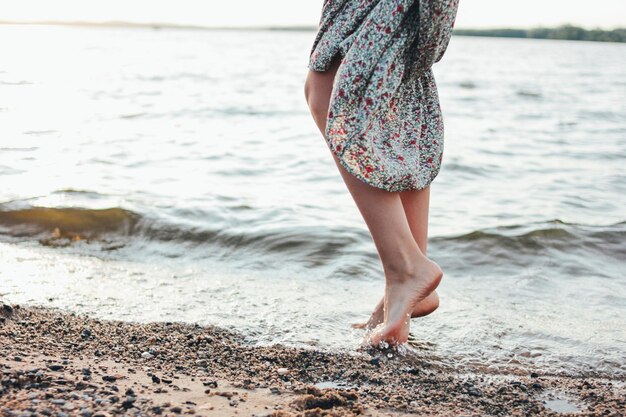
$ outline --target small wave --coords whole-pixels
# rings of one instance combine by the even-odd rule
[[[248,231],[241,229],[219,229],[184,227],[179,225],[164,224],[143,218],[134,229],[135,236],[150,240],[164,242],[188,244],[200,246],[207,245],[215,245],[225,248],[265,253],[293,254],[317,266],[325,264],[361,242],[365,237],[351,229],[343,231],[335,230],[321,230],[315,227],[274,227],[270,230]]]
[[[132,211],[119,208],[98,209],[30,207],[12,210],[0,208],[0,226],[5,227],[7,235],[22,237],[31,236],[33,237],[52,233],[53,237],[77,240],[97,238],[107,234],[119,234],[130,235],[140,216]]]
[[[94,191],[83,190],[70,188],[66,188],[64,189],[60,189],[53,192],[53,194],[71,194],[78,195],[97,196],[101,196],[103,195],[99,193]]]
[[[524,97],[528,98],[537,99],[542,98],[542,94],[540,92],[528,90],[519,90],[515,93],[520,97]]]
[[[55,133],[58,132],[55,130],[28,130],[23,132],[23,134],[27,135],[31,135],[35,136],[44,135]]]
[[[123,114],[119,115],[119,118],[122,119],[134,119],[139,118],[146,115],[148,113],[142,112],[138,113],[133,113]]]
[[[471,81],[464,81],[459,83],[459,87],[463,88],[464,89],[475,89],[477,88],[477,84],[475,82]]]
[[[21,152],[30,152],[39,149],[38,147],[0,147],[0,151],[4,151]]]
[[[358,228],[322,229],[313,226],[276,224],[270,228],[246,227],[226,228],[210,224],[194,225],[165,222],[121,208],[98,209],[33,207],[14,209],[4,209],[0,205],[0,234],[16,237],[44,238],[44,244],[51,239],[80,240],[102,240],[109,242],[133,238],[148,242],[163,242],[202,247],[212,245],[223,248],[250,251],[256,253],[288,254],[301,262],[316,266],[333,263],[345,255],[357,255],[360,260],[376,261],[376,254],[366,245],[371,239],[366,230]],[[511,258],[551,251],[569,253],[594,250],[610,257],[626,258],[626,249],[622,243],[626,238],[626,222],[600,226],[566,223],[559,219],[545,222],[506,226],[474,231],[463,235],[432,237],[431,241],[437,250],[482,258]]]
[[[207,226],[196,227],[162,222],[122,208],[97,209],[32,207],[15,209],[4,209],[0,205],[0,235],[22,238],[37,238],[42,243],[54,246],[66,246],[68,242],[87,240],[94,241],[101,240],[107,243],[133,238],[149,241],[182,244],[188,244],[193,246],[216,245],[225,248],[236,248],[268,253],[288,253],[301,255],[313,264],[321,265],[336,257],[341,252],[356,245],[366,237],[361,235],[362,231],[348,230],[320,230],[314,227],[273,227],[272,230],[249,231],[245,229],[225,229]],[[75,190],[64,190],[68,192],[83,192]]]
[[[492,174],[485,166],[484,164],[479,166],[473,165],[464,164],[459,162],[452,161],[446,163],[446,168],[447,170],[475,176],[484,177]],[[493,166],[488,167],[492,168]]]
[[[497,249],[499,253],[505,252],[513,255],[525,252],[533,252],[551,249],[559,251],[568,251],[575,248],[599,251],[608,256],[626,257],[626,248],[621,244],[626,238],[626,221],[608,225],[589,225],[569,223],[556,219],[550,221],[517,225],[505,226],[489,229],[475,231],[461,235],[446,237],[436,237],[432,239],[434,244],[470,244],[472,248],[478,251],[487,251],[491,249]]]
[[[0,85],[8,85],[12,86],[27,85],[32,85],[33,83],[29,81],[23,80],[19,81],[0,81]]]

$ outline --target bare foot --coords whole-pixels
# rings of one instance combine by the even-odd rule
[[[409,272],[404,274],[387,274],[384,302],[384,321],[374,329],[369,337],[372,345],[377,346],[383,341],[393,345],[405,343],[408,339],[410,327],[410,317],[417,304],[433,292],[440,283],[443,273],[439,265],[422,255]]]
[[[427,316],[436,310],[439,306],[439,297],[436,291],[434,291],[415,306],[410,317],[415,318]],[[352,328],[369,330],[373,329],[384,321],[384,298],[381,299],[374,310],[369,319],[366,323],[356,323],[352,325]]]

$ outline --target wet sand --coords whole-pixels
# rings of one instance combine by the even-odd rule
[[[451,369],[415,355],[401,356],[375,350],[346,353],[331,353],[280,346],[262,347],[248,346],[240,335],[220,328],[177,323],[158,323],[142,324],[99,320],[56,310],[12,306],[0,303],[0,416],[75,416],[88,417],[124,415],[274,416],[357,416],[447,415],[451,416],[568,415],[619,416],[626,407],[624,381],[605,379],[546,375],[538,368],[498,375],[484,370],[468,368]]]

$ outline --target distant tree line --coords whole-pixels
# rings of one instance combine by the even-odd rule
[[[464,36],[479,36],[498,37],[521,38],[550,39],[586,41],[609,42],[626,42],[626,28],[619,28],[611,30],[593,29],[589,30],[568,24],[559,26],[555,28],[546,28],[540,27],[528,29],[455,29],[453,34]]]

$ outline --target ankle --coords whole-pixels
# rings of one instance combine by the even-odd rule
[[[420,266],[427,258],[421,254],[414,254],[411,256],[396,256],[390,261],[384,264],[383,267],[387,283],[400,283],[414,280],[420,269]]]
[[[417,252],[410,258],[397,257],[383,265],[387,285],[402,284],[407,282],[421,279],[425,277],[436,276],[440,279],[443,274],[443,272],[439,266],[421,252]]]

